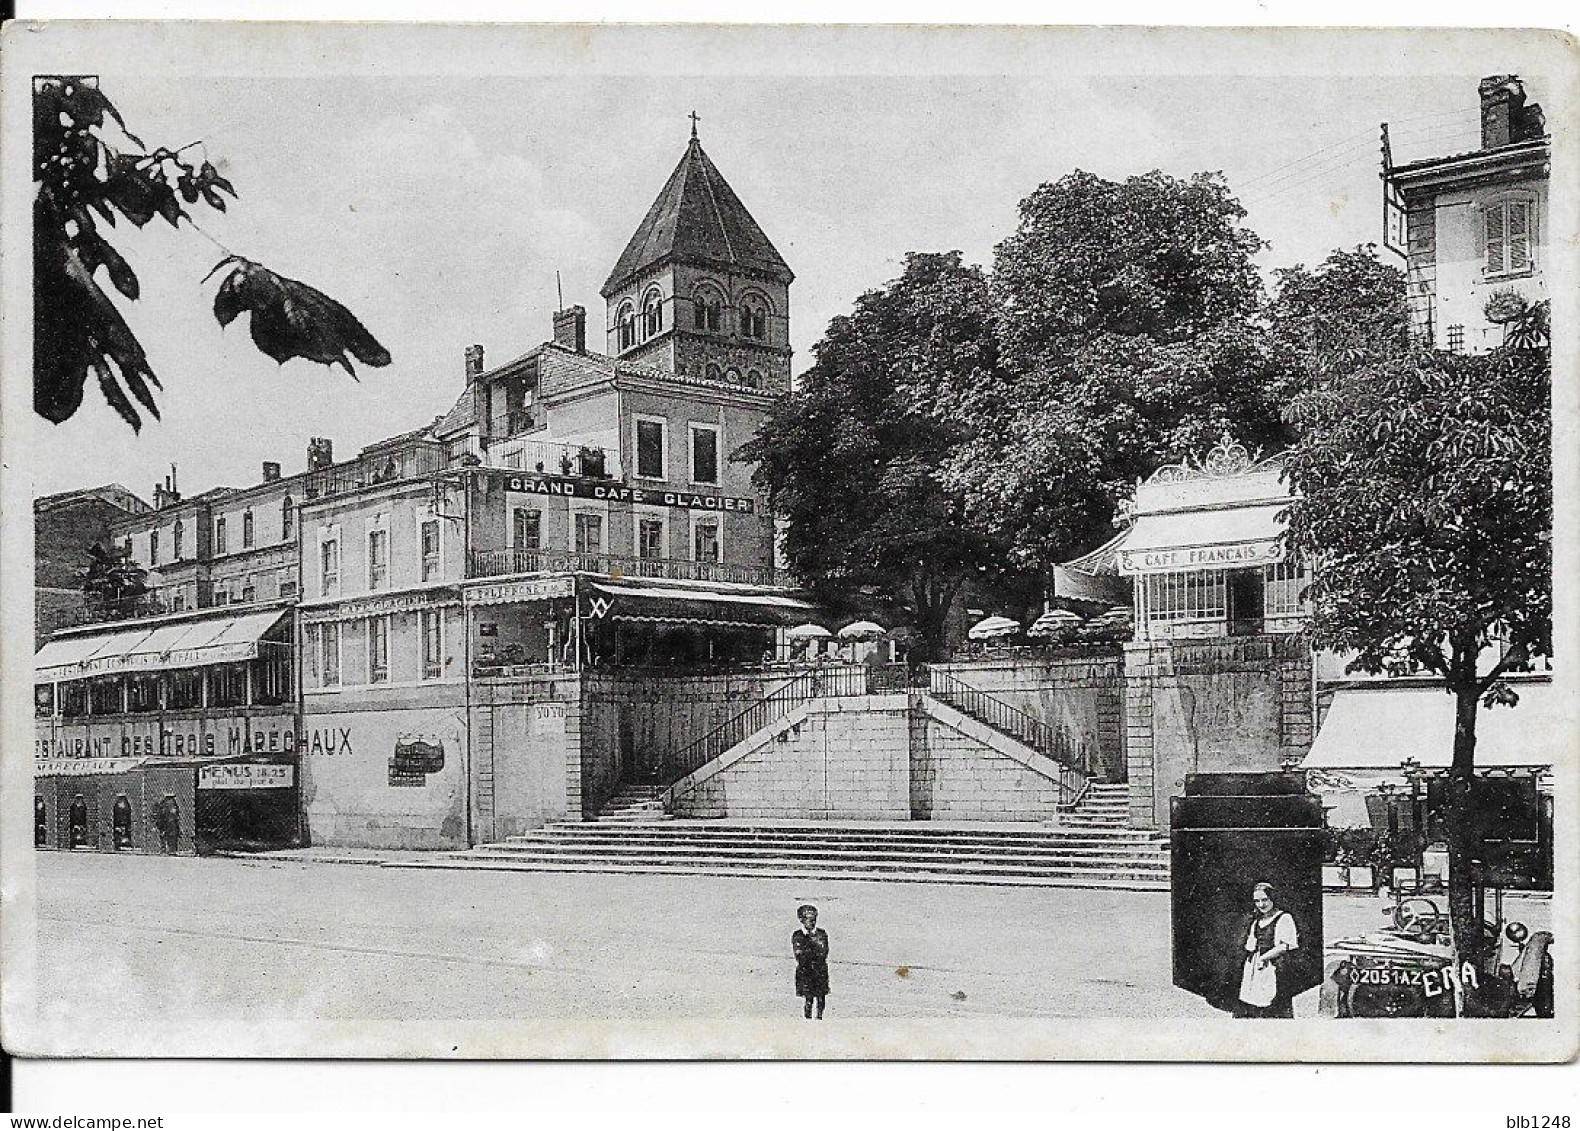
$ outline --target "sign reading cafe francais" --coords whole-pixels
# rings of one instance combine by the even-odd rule
[[[494,472],[493,477],[509,491],[534,494],[596,499],[618,502],[737,513],[754,513],[753,498],[633,487],[621,483],[569,478],[548,475]]]
[[[1275,563],[1285,560],[1285,549],[1280,539],[1269,539],[1253,542],[1212,546],[1145,550],[1121,550],[1118,564],[1120,572],[1127,575],[1146,573],[1236,568]]]

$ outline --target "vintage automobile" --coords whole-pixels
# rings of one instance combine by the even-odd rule
[[[1406,897],[1396,900],[1388,923],[1379,930],[1334,941],[1326,949],[1320,996],[1320,1015],[1339,1018],[1454,1017],[1464,1013],[1467,997],[1475,1001],[1477,1015],[1552,1017],[1552,935],[1546,931],[1530,932],[1522,923],[1502,921],[1501,902],[1492,922],[1485,923],[1487,958],[1483,966],[1457,968],[1446,913],[1432,898]]]

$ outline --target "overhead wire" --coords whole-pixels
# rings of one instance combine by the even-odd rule
[[[1331,161],[1360,149],[1371,149],[1379,145],[1379,136],[1373,135],[1364,139],[1348,138],[1335,142],[1240,182],[1236,186],[1239,191],[1261,191],[1302,171],[1298,168],[1320,158]],[[1417,144],[1454,132],[1443,130],[1441,126],[1427,125],[1391,130],[1391,137]],[[1423,136],[1429,133],[1434,136],[1430,139]]]
[[[1288,175],[1267,183],[1242,196],[1242,204],[1259,204],[1276,198],[1338,171],[1372,159],[1371,155],[1378,152],[1378,141],[1356,142],[1347,149],[1331,155],[1330,159],[1317,166],[1293,171]],[[1411,145],[1429,145],[1463,136],[1459,130],[1429,136],[1411,138]]]

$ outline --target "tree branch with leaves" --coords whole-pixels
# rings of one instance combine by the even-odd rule
[[[143,414],[160,417],[154,390],[163,388],[143,346],[100,281],[101,275],[126,302],[141,298],[141,281],[108,235],[122,219],[141,229],[157,218],[176,230],[184,225],[203,234],[187,207],[200,204],[223,213],[237,191],[209,160],[194,163],[184,155],[200,143],[148,149],[90,76],[43,76],[33,82],[34,212],[34,362],[35,412],[55,424],[70,419],[81,405],[91,377],[112,409],[137,431]],[[242,313],[250,313],[250,335],[261,352],[281,363],[294,357],[342,367],[355,377],[351,358],[376,368],[390,364],[390,354],[349,310],[320,291],[227,250],[210,275],[225,272],[213,305],[222,328]]]

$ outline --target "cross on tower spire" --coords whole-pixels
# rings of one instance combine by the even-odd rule
[[[691,122],[691,138],[694,140],[698,138],[697,122],[701,119],[694,109],[689,115]]]

